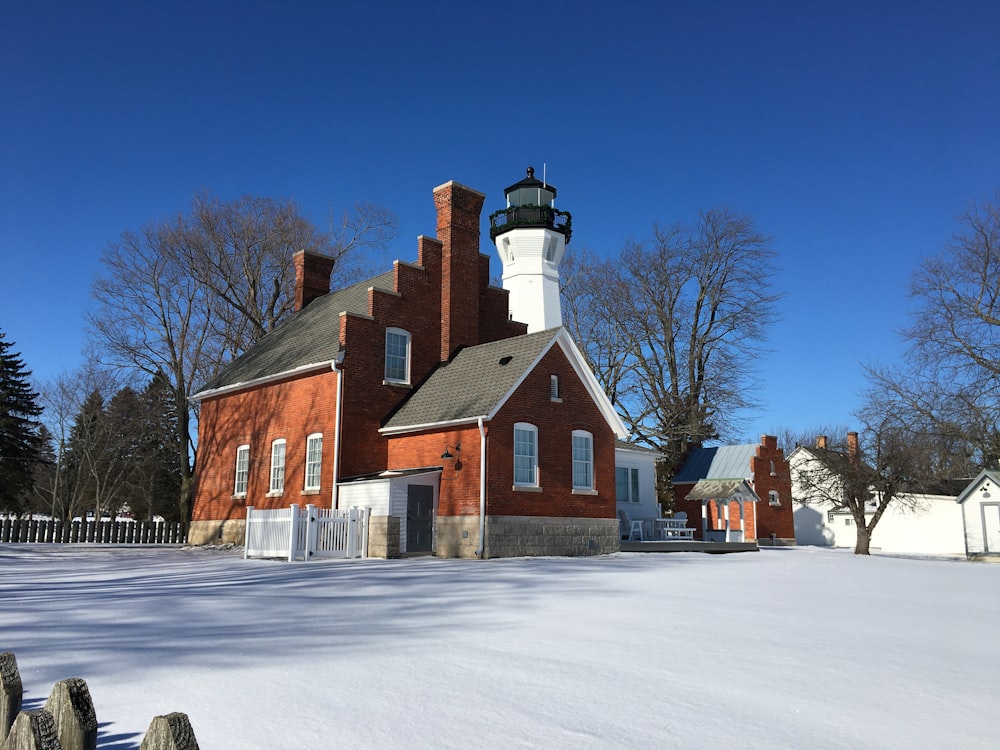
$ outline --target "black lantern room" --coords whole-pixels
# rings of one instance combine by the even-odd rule
[[[556,210],[553,205],[557,191],[555,187],[535,178],[533,167],[528,166],[526,178],[506,188],[505,192],[507,207],[493,213],[490,217],[491,227],[490,232],[492,240],[509,231],[521,228],[544,228],[559,232],[565,236],[565,242],[569,243],[571,232],[571,217],[569,212]]]

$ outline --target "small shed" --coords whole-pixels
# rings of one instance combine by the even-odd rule
[[[337,507],[342,508],[357,508],[370,509],[368,553],[370,557],[392,558],[433,553],[434,527],[442,466],[397,470],[390,470],[341,480],[338,484]]]
[[[1000,470],[983,470],[956,499],[962,509],[966,551],[967,556],[972,557],[987,555],[1000,557]]]

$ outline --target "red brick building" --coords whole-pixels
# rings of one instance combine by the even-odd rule
[[[761,544],[795,544],[790,467],[774,436],[763,435],[759,444],[751,444],[692,449],[673,481],[676,511],[688,513],[688,526],[696,529],[695,536],[700,539],[721,541],[728,523],[730,533],[728,541],[756,541]]]
[[[293,504],[371,508],[369,554],[391,556],[424,552],[460,557],[536,554],[597,554],[619,549],[615,494],[615,439],[626,434],[623,425],[565,329],[551,324],[551,299],[547,318],[536,316],[534,300],[521,311],[508,309],[509,291],[489,285],[489,257],[479,252],[483,194],[451,181],[434,190],[438,237],[418,237],[416,263],[396,261],[391,271],[342,290],[329,292],[330,259],[305,253],[296,254],[295,314],[235,361],[195,397],[202,403],[191,541],[242,540],[247,508],[283,508]],[[521,293],[544,275],[548,290],[569,235],[568,216],[552,208],[555,189],[536,180],[529,178],[507,189],[508,207],[494,214],[493,238],[504,246],[505,273],[523,262],[538,239],[541,249],[515,283]],[[531,193],[530,215],[513,199]]]

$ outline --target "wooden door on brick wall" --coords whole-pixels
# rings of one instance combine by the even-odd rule
[[[407,485],[407,515],[406,550],[408,554],[432,551],[433,518],[433,487],[425,485]]]

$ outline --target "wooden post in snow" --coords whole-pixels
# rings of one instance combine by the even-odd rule
[[[17,716],[3,746],[3,750],[64,750],[57,737],[54,719],[50,713],[45,708],[20,712]]]
[[[81,678],[70,678],[56,683],[45,705],[45,709],[51,713],[55,723],[57,734],[63,750],[96,750],[98,724],[92,700],[86,682]]]
[[[185,713],[176,712],[163,716],[159,716],[154,718],[140,746],[140,750],[200,750],[188,717]]]
[[[6,737],[21,709],[23,690],[15,656],[13,652],[2,652],[0,656],[0,740]]]

